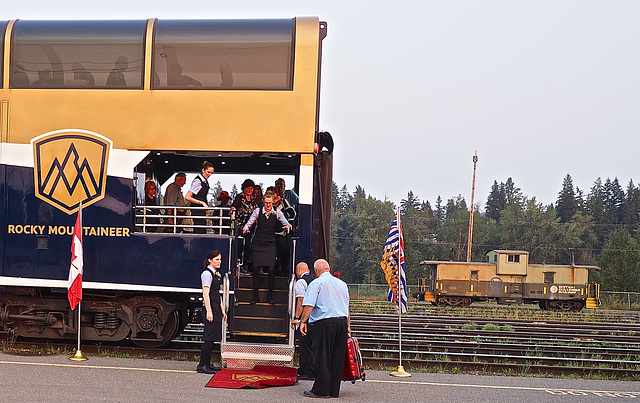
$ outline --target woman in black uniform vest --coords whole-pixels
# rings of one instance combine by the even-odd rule
[[[189,206],[194,207],[209,207],[207,203],[207,195],[209,191],[209,187],[208,178],[213,174],[214,170],[213,163],[204,160],[201,172],[193,181],[189,190],[184,198],[189,202]],[[206,234],[207,230],[204,226],[206,223],[206,219],[197,219],[194,217],[194,225],[199,225],[204,227],[193,229],[193,233]],[[193,209],[190,216],[206,216],[207,210],[197,209]]]
[[[202,320],[204,325],[203,344],[201,351],[200,361],[197,367],[197,372],[211,374],[215,373],[217,369],[220,369],[221,365],[216,368],[210,364],[214,342],[222,340],[222,319],[226,320],[226,314],[223,306],[221,302],[222,297],[219,292],[222,285],[222,277],[219,270],[221,263],[221,254],[217,251],[210,251],[207,255],[204,264],[204,269],[201,275],[202,288],[203,292],[203,307],[201,312]]]
[[[258,286],[260,268],[263,267],[267,268],[269,275],[267,303],[273,304],[272,292],[275,281],[276,241],[276,231],[278,220],[286,232],[290,231],[290,227],[282,212],[273,208],[273,194],[266,193],[263,200],[264,206],[254,210],[243,229],[243,233],[249,233],[251,227],[255,224],[257,225],[251,246],[253,273],[253,279],[254,297],[251,302],[251,304],[259,303]]]

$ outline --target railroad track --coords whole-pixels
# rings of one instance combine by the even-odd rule
[[[543,311],[536,307],[529,305],[506,306],[488,303],[482,304],[475,304],[470,307],[435,307],[431,303],[421,302],[408,302],[408,311],[404,315],[414,316],[429,315],[467,318],[472,317],[477,318],[500,319],[525,319],[535,321],[592,322],[605,323],[640,323],[640,311],[618,311],[595,309],[585,309],[579,312]],[[351,313],[382,314],[397,315],[395,305],[387,301],[351,300],[350,305]]]
[[[640,380],[640,321],[626,312],[599,313],[607,321],[595,322],[580,321],[577,315],[574,321],[560,320],[520,319],[506,318],[513,315],[507,312],[503,318],[449,315],[449,310],[436,309],[415,315],[402,315],[402,365],[410,371],[501,373],[518,375],[546,374]],[[358,337],[366,366],[375,369],[394,369],[400,361],[397,314],[373,314],[355,313],[351,319],[352,334]],[[198,356],[201,344],[202,326],[195,323],[189,327],[165,349],[145,349],[133,346],[83,343],[83,351],[92,354],[115,354],[191,360]],[[75,342],[62,342],[69,350],[73,350]],[[54,346],[58,343],[46,342],[38,345]]]
[[[456,372],[497,372],[523,375],[528,374],[545,374],[611,377],[640,380],[640,324],[622,323],[571,323],[553,321],[535,322],[524,320],[515,320],[437,316],[402,316],[402,365],[408,368],[437,371],[446,370]],[[375,368],[393,367],[399,363],[398,315],[358,315],[352,315],[352,333],[358,337],[366,364]]]

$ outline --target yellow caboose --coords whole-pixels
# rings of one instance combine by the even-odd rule
[[[419,264],[427,266],[427,278],[422,282],[425,301],[430,301],[439,306],[467,306],[474,302],[495,299],[498,304],[539,304],[540,308],[547,310],[578,311],[585,307],[596,307],[599,299],[599,285],[589,281],[589,271],[601,269],[596,266],[529,264],[529,252],[514,250],[493,250],[487,253],[485,262],[423,261]]]

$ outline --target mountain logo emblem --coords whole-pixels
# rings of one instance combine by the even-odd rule
[[[107,166],[112,143],[109,139],[96,133],[83,130],[59,130],[41,135],[31,140],[34,154],[34,169],[35,191],[37,197],[67,213],[72,214],[78,211],[80,201],[85,207],[104,199],[107,173]]]

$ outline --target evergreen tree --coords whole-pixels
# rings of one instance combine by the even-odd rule
[[[215,206],[217,203],[217,198],[223,190],[220,181],[217,181],[215,185],[211,188],[209,190],[208,195],[208,199],[212,201],[208,204]]]
[[[505,210],[499,225],[500,239],[503,248],[530,251],[530,261],[539,263],[554,262],[556,258],[558,239],[563,236],[559,225],[559,221],[552,208],[546,208],[534,198],[523,198],[523,209],[516,203],[510,204]]]
[[[632,179],[630,180],[626,190],[625,201],[623,207],[623,223],[631,233],[637,232],[640,221],[640,189],[635,186]]]
[[[457,195],[456,199],[449,199],[447,203],[446,210],[446,218],[453,216],[456,212],[461,210],[469,212],[465,200],[461,195]]]
[[[495,221],[499,221],[502,213],[509,204],[516,204],[519,206],[522,204],[523,196],[520,189],[516,187],[511,177],[509,177],[505,183],[498,184],[495,180],[485,206],[486,216],[495,220]]]
[[[452,207],[448,213],[446,218],[439,228],[438,234],[438,238],[445,248],[441,249],[441,254],[440,259],[447,260],[451,258],[450,253],[452,252],[454,261],[462,261],[466,260],[466,248],[468,237],[469,212],[465,209],[456,209],[454,199],[449,199],[448,205]]]
[[[556,213],[562,222],[569,222],[573,216],[578,210],[578,206],[571,176],[567,174],[563,182],[562,189],[559,193],[555,208]]]
[[[504,195],[507,205],[514,204],[522,205],[523,201],[523,196],[520,188],[516,187],[511,177],[509,177],[506,182],[503,186],[504,190]]]
[[[345,210],[352,202],[353,201],[353,197],[348,190],[346,184],[340,189],[336,203],[336,206],[337,210]]]
[[[640,244],[630,234],[626,229],[622,228],[615,231],[606,243],[602,253],[601,265],[602,271],[596,274],[598,280],[601,284],[602,289],[610,291],[617,291],[636,292],[640,291]]]
[[[337,210],[341,208],[338,203],[338,196],[339,190],[335,182],[333,180],[332,183],[332,187],[331,202],[332,210]]]
[[[496,221],[500,221],[500,213],[504,208],[506,204],[506,200],[504,196],[503,189],[498,185],[497,181],[494,180],[492,187],[485,206],[485,216],[492,219]]]
[[[434,213],[431,207],[430,201],[426,200],[422,202],[419,209],[423,212],[427,214],[426,215],[429,219],[433,219],[434,215]]]
[[[442,205],[442,199],[440,195],[439,194],[436,200],[436,204],[435,208],[434,215],[437,221],[440,222],[444,219],[445,215],[445,211]]]
[[[610,224],[617,224],[622,222],[622,207],[624,203],[624,192],[616,177],[612,182],[608,177],[603,186],[603,206],[605,223]]]
[[[584,193],[580,188],[576,187],[576,199],[577,207],[579,212],[585,212],[586,204],[584,196]]]
[[[420,206],[420,200],[418,199],[416,195],[415,197],[412,191],[408,191],[407,199],[402,199],[400,204],[401,214],[406,215],[409,209],[410,210],[418,210]]]

